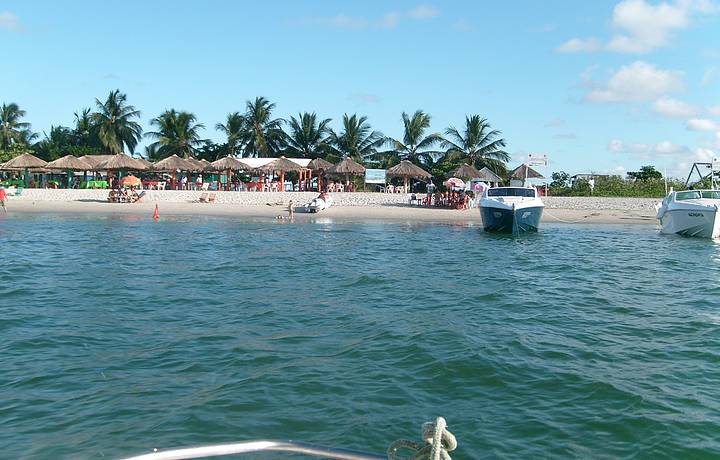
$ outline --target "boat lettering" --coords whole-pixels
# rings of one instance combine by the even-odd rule
[[[704,217],[703,213],[699,212],[690,212],[689,211],[688,216],[693,217]]]

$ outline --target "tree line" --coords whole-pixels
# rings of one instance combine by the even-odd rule
[[[95,110],[87,108],[74,113],[74,127],[54,126],[41,138],[24,119],[27,113],[15,103],[3,104],[0,113],[0,162],[29,150],[48,162],[68,154],[81,155],[128,153],[138,154],[154,162],[172,155],[207,159],[212,161],[225,156],[254,157],[323,158],[333,162],[349,157],[369,167],[386,168],[407,159],[439,176],[464,162],[479,168],[488,167],[500,175],[506,174],[509,155],[504,149],[506,143],[499,130],[492,129],[487,119],[477,115],[466,115],[464,125],[460,129],[450,126],[442,133],[430,131],[431,116],[419,109],[412,114],[402,113],[403,136],[398,140],[373,129],[366,116],[343,114],[341,128],[337,131],[330,128],[331,118],[321,119],[315,112],[303,112],[285,119],[275,117],[275,104],[263,97],[247,101],[244,111],[230,112],[224,121],[213,126],[224,136],[224,142],[217,143],[201,137],[201,132],[205,127],[193,113],[171,109],[150,120],[151,131],[144,132],[139,122],[140,113],[120,90],[113,90],[105,100],[95,99]],[[143,137],[153,141],[141,153],[135,151]]]

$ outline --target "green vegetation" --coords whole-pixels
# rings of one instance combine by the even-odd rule
[[[627,173],[627,179],[617,175],[601,175],[595,176],[590,180],[580,178],[572,181],[570,175],[564,171],[554,172],[552,176],[552,181],[549,186],[550,196],[589,196],[612,197],[649,197],[658,198],[666,195],[666,183],[661,173],[652,166],[643,166],[640,171]],[[672,187],[676,190],[682,190],[686,188],[684,182],[673,180],[667,180],[667,190]]]

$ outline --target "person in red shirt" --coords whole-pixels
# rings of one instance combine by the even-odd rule
[[[5,203],[7,199],[7,196],[4,188],[0,187],[0,204],[3,208],[3,210],[7,213],[6,205]]]

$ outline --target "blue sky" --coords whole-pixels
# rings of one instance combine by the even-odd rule
[[[206,127],[205,138],[222,140],[213,127],[231,111],[244,111],[245,101],[261,94],[277,104],[276,116],[288,117],[302,111],[315,111],[337,128],[344,112],[367,115],[373,127],[394,138],[402,135],[401,113],[421,109],[433,115],[432,131],[463,125],[465,114],[480,114],[504,134],[515,165],[529,153],[547,153],[551,170],[622,173],[648,163],[682,177],[691,163],[720,155],[720,3],[704,0],[651,1],[641,0],[606,1],[436,2],[413,1],[381,2],[280,1],[268,2],[210,1],[121,1],[0,1],[0,40],[3,44],[4,65],[0,68],[0,102],[18,102],[36,132],[48,131],[51,125],[72,125],[73,114],[118,87],[142,113],[142,124],[147,131],[150,119],[170,108],[192,111]]]

